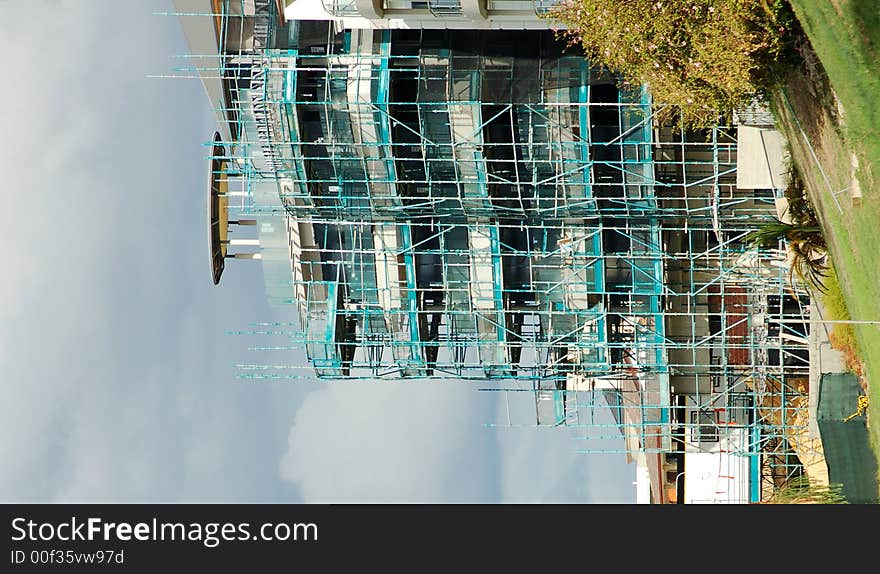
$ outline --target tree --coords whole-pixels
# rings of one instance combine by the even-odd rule
[[[630,83],[647,84],[656,102],[668,104],[681,112],[681,121],[688,127],[701,127],[716,124],[719,115],[746,103],[773,83],[787,60],[787,43],[798,24],[786,0],[564,0],[550,10],[549,17],[565,26],[557,33],[571,45],[581,46],[589,60],[618,74]]]
[[[784,241],[791,253],[792,258],[791,273],[796,274],[803,281],[809,284],[821,292],[825,292],[824,278],[828,277],[827,254],[827,247],[821,228],[816,223],[806,224],[797,222],[791,223],[785,223],[776,218],[745,236],[744,241],[760,248],[776,248],[780,241]]]

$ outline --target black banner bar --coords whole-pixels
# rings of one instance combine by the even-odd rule
[[[424,566],[456,556],[481,556],[498,564],[517,564],[525,558],[545,556],[548,569],[562,564],[561,560],[581,560],[587,566],[589,554],[613,555],[631,560],[667,555],[686,543],[691,552],[715,549],[725,540],[751,545],[760,529],[778,545],[803,528],[816,536],[829,526],[838,534],[851,527],[850,544],[858,544],[858,524],[877,524],[879,506],[752,506],[526,505],[375,505],[71,504],[12,504],[3,506],[5,550],[2,573],[29,570],[84,571],[151,570],[189,567],[251,570],[257,565],[321,566],[321,571],[344,565],[363,566],[376,560],[403,564],[403,557],[418,555]]]

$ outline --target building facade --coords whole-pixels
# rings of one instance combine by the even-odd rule
[[[625,436],[626,451],[645,458],[654,501],[682,500],[687,455],[727,456],[738,481],[729,501],[760,500],[762,483],[780,482],[800,471],[795,447],[807,404],[809,297],[789,280],[785,249],[755,251],[743,239],[775,211],[780,189],[743,189],[737,185],[737,126],[718,126],[697,132],[676,128],[644,87],[626,85],[559,43],[531,2],[327,0],[328,19],[287,19],[297,7],[267,0],[202,2],[178,0],[178,10],[194,55],[192,71],[202,78],[222,125],[212,143],[209,210],[213,281],[219,282],[228,258],[261,259],[271,302],[295,307],[300,321],[282,335],[306,352],[309,372],[248,366],[244,377],[359,379],[451,378],[488,381],[494,391],[534,401],[533,417],[508,424],[595,426],[596,411],[613,414],[608,433]],[[532,24],[505,30],[502,16],[527,18]],[[256,229],[257,239],[230,239],[248,228]]]

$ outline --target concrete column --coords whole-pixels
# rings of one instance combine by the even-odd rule
[[[475,22],[480,22],[486,20],[488,15],[487,4],[487,0],[460,0],[461,8],[463,15]]]
[[[382,0],[355,0],[355,6],[360,16],[371,20],[383,18],[384,14],[383,4]]]

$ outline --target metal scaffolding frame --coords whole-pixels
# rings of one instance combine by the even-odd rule
[[[515,401],[527,396],[535,405],[529,417],[489,426],[543,425],[607,429],[589,438],[625,437],[624,452],[666,453],[711,451],[734,428],[740,435],[728,452],[761,459],[776,482],[800,472],[793,448],[807,424],[809,294],[790,280],[785,248],[753,250],[743,238],[774,213],[774,190],[741,190],[736,188],[736,127],[726,125],[692,133],[658,122],[658,110],[644,89],[624,89],[609,74],[590,68],[584,58],[553,49],[542,32],[521,32],[536,48],[536,57],[521,58],[508,33],[490,49],[462,31],[336,30],[327,23],[291,22],[276,30],[274,20],[263,28],[288,37],[284,48],[273,48],[268,37],[221,48],[220,68],[178,67],[181,76],[216,72],[228,87],[223,111],[234,126],[217,167],[242,200],[235,210],[243,217],[277,221],[286,235],[289,276],[276,279],[274,303],[295,307],[300,320],[294,324],[259,324],[237,333],[271,339],[253,350],[306,349],[307,364],[238,364],[241,379],[266,380],[433,378],[492,381],[485,390]],[[227,9],[220,14],[221,38],[244,38],[243,29],[260,27]],[[613,422],[596,423],[596,410],[613,413]]]

